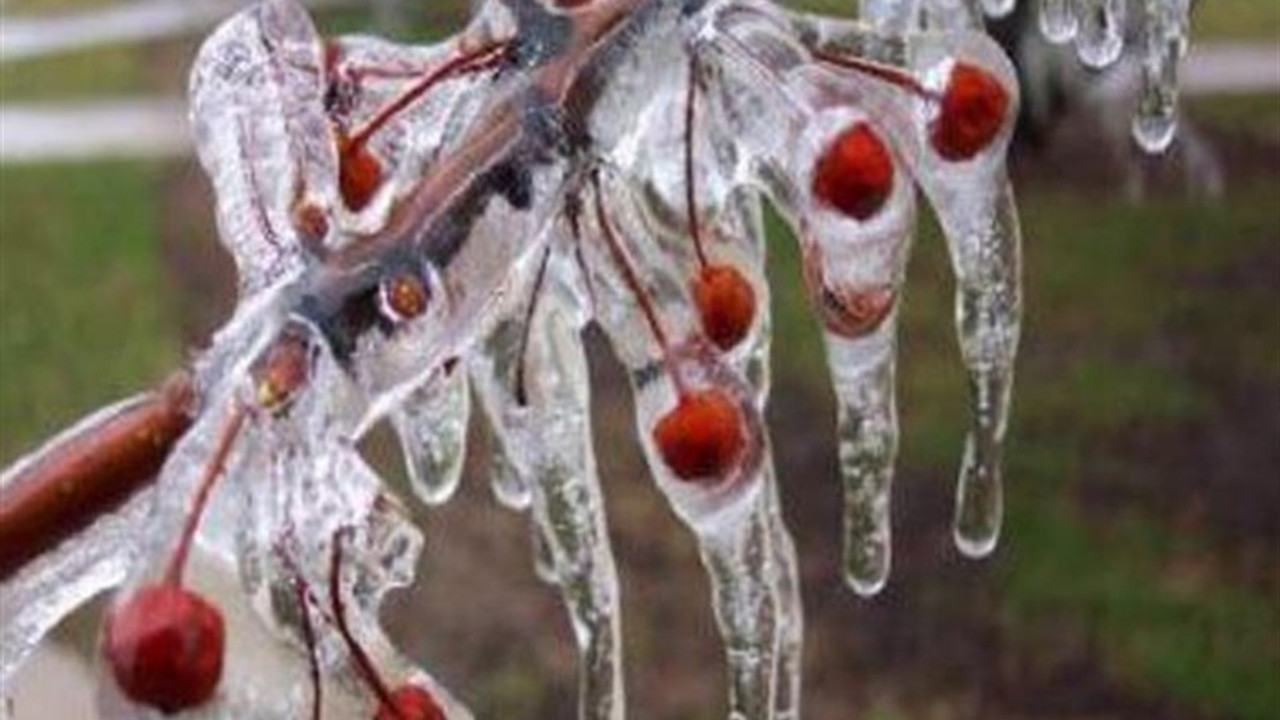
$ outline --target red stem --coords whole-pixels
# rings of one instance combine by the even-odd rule
[[[692,238],[696,255],[700,266],[705,269],[709,265],[702,239],[700,225],[697,218],[694,155],[694,144],[695,112],[697,85],[697,52],[690,52],[688,71],[689,75],[686,96],[684,139],[685,143],[685,186],[689,231]]]
[[[528,404],[525,376],[527,363],[526,359],[532,328],[532,323],[544,283],[551,253],[551,249],[547,247],[543,254],[528,305],[526,309],[517,362],[515,381],[515,399],[522,407]]]
[[[165,575],[165,581],[176,586],[181,585],[183,573],[194,536],[216,481],[225,468],[226,461],[247,417],[247,410],[238,400],[235,404],[220,436],[214,454],[206,466],[197,488],[197,493],[184,524],[180,538]]]
[[[598,174],[594,172],[591,177],[594,192],[597,217],[612,260],[619,270],[625,283],[635,298],[650,330],[659,345],[673,383],[681,397],[685,394],[684,384],[671,359],[670,342],[651,299],[640,280],[625,250],[619,241],[608,218],[603,202],[603,194]]]
[[[283,544],[277,544],[276,553],[281,562],[292,577],[292,582],[300,615],[300,625],[304,642],[307,646],[310,678],[313,687],[312,710],[312,720],[321,720],[322,686],[314,627],[311,620],[311,605],[314,600],[308,586],[292,556],[286,551]],[[286,530],[286,537],[292,537],[292,527]]]
[[[352,657],[361,673],[379,699],[383,706],[391,709],[403,720],[407,720],[396,705],[388,688],[366,652],[355,639],[346,620],[345,609],[341,596],[341,571],[343,550],[342,545],[343,539],[350,527],[338,530],[333,537],[329,581],[333,620]]]
[[[939,94],[923,86],[913,75],[896,67],[859,58],[841,55],[818,49],[813,49],[812,54],[818,61],[857,72],[892,84],[907,90],[925,99],[936,101],[940,99]]]
[[[362,127],[353,133],[349,139],[349,147],[357,147],[363,144],[393,117],[417,100],[438,82],[460,72],[483,70],[493,66],[501,57],[507,46],[507,42],[500,42],[474,51],[456,56],[441,66],[430,72],[408,88],[384,107]]]

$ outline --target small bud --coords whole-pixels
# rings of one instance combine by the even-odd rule
[[[1003,126],[1010,105],[1008,92],[993,75],[980,67],[964,62],[957,62],[953,67],[941,100],[939,113],[931,126],[930,142],[937,153],[948,161],[967,160],[989,146]]]
[[[311,368],[311,346],[304,334],[285,330],[277,341],[271,344],[251,372],[254,382],[255,401],[260,408],[274,412],[284,409],[310,377]]]
[[[710,340],[723,350],[730,350],[741,342],[749,332],[754,321],[756,309],[755,293],[749,281],[734,267],[727,265],[708,265],[693,282],[692,294],[700,316],[703,331]]]
[[[305,245],[313,245],[324,239],[329,231],[329,222],[325,212],[319,205],[311,201],[303,201],[295,204],[291,214],[292,224]]]
[[[396,322],[403,322],[417,317],[426,312],[430,297],[425,285],[419,275],[404,269],[384,278],[380,287],[380,299],[384,313]]]
[[[726,393],[718,389],[708,389],[684,394],[676,406],[659,420],[653,431],[653,438],[664,462],[679,479],[687,481],[702,479],[722,479],[737,462],[745,449],[746,440],[743,417],[739,407]]]
[[[838,135],[826,148],[818,159],[813,173],[812,193],[818,200],[855,219],[865,221],[879,212],[892,192],[894,175],[894,167],[889,150],[867,122],[860,121],[852,124]]]
[[[141,586],[122,604],[112,609],[106,619],[104,646],[107,661],[118,687],[131,700],[169,714],[200,706],[211,698],[220,682],[225,648],[225,630],[223,618],[217,608],[195,593],[171,584]]]

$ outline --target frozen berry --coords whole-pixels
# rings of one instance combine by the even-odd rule
[[[692,292],[700,317],[703,331],[710,340],[723,350],[729,350],[738,344],[748,333],[754,321],[756,308],[755,293],[750,283],[736,268],[726,265],[709,265],[704,268],[693,283]]]
[[[121,605],[113,608],[107,616],[105,630],[105,655],[116,682],[126,696],[136,702],[170,714],[202,705],[212,697],[220,681],[223,665],[225,638],[224,622],[218,609],[198,595],[173,584],[155,584],[141,587]]]
[[[394,707],[381,706],[373,720],[446,720],[446,715],[434,698],[428,691],[416,685],[408,684],[400,686],[390,694]]]
[[[858,220],[867,220],[881,209],[892,191],[894,175],[894,167],[888,148],[867,122],[858,121],[852,124],[838,135],[826,148],[817,161],[812,180],[812,192],[818,200]]]
[[[969,159],[987,147],[1000,131],[1004,123],[1010,100],[1007,91],[992,74],[977,66],[958,61],[953,68],[941,100],[939,114],[932,124],[930,141],[936,152],[946,160],[957,161]]]
[[[662,417],[655,427],[653,436],[658,450],[664,462],[679,479],[722,478],[743,454],[746,441],[742,414],[737,404],[723,390],[709,389],[683,394],[675,408]]]
[[[344,140],[340,144],[339,188],[342,197],[349,210],[358,211],[366,207],[381,185],[383,178],[382,166],[377,158],[364,143],[349,142]]]

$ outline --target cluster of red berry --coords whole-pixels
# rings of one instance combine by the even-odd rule
[[[725,392],[715,389],[691,391],[681,389],[676,406],[660,419],[654,429],[654,441],[668,467],[680,480],[721,479],[736,461],[744,446],[743,423],[739,407]],[[871,221],[885,206],[893,190],[895,166],[889,147],[868,121],[858,120],[839,131],[819,154],[812,171],[810,192],[820,204],[859,222]],[[949,162],[969,160],[989,146],[1004,126],[1009,106],[1008,94],[992,74],[970,63],[956,62],[942,96],[933,98],[938,110],[930,129],[930,144],[937,155]],[[686,186],[689,190],[690,227],[701,269],[690,290],[706,338],[722,350],[729,351],[747,337],[756,316],[755,292],[743,273],[731,265],[708,262],[693,213],[691,161],[686,163]],[[879,288],[859,293],[827,293],[821,308],[826,324],[843,335],[858,336],[872,331],[891,311],[895,295],[890,289]],[[913,81],[904,80],[898,84],[925,97],[930,95]],[[895,82],[895,75],[880,70],[874,75]]]

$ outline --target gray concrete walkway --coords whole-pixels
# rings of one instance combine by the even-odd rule
[[[98,157],[156,157],[180,155],[191,151],[191,141],[183,102],[179,99],[123,99],[91,103],[0,104],[0,162],[75,160]],[[1183,88],[1187,94],[1199,96],[1208,95],[1254,93],[1280,93],[1280,44],[1195,45],[1182,68]]]

